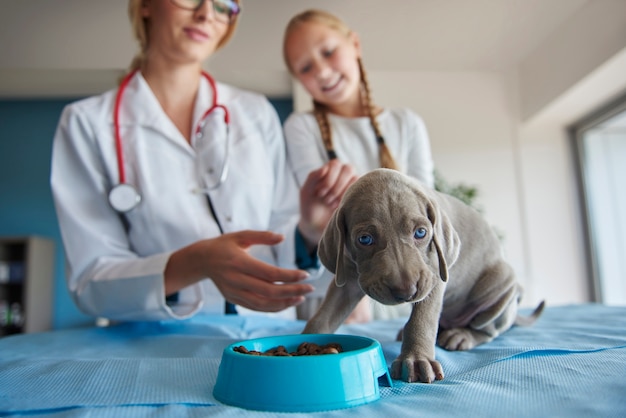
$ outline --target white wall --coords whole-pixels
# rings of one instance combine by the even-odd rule
[[[626,0],[601,0],[588,3],[542,43],[540,47],[527,56],[519,66],[520,89],[523,93],[521,100],[521,119],[527,121],[538,114],[551,103],[593,72],[601,65],[622,50],[626,43]]]
[[[516,126],[521,160],[521,192],[524,197],[522,211],[527,216],[528,256],[535,295],[547,295],[553,303],[561,304],[589,300],[592,292],[585,258],[582,210],[574,163],[572,144],[568,131],[570,126],[626,91],[626,0],[603,0],[589,3],[567,21],[519,65],[520,119]]]
[[[532,241],[530,257],[537,292],[549,294],[555,302],[564,303],[589,299],[590,287],[585,262],[582,212],[572,154],[572,143],[567,131],[570,126],[582,118],[626,91],[626,48],[599,66],[552,102],[530,120],[518,125],[523,164],[522,173],[525,211],[528,215],[528,234]]]
[[[127,15],[127,0],[86,1],[68,0],[59,1],[33,0],[28,2],[0,0],[0,96],[5,97],[75,97],[98,93],[114,87],[119,76],[128,65],[137,49],[136,43],[132,41],[131,31]]]

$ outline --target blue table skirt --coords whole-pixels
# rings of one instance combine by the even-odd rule
[[[285,414],[250,411],[220,404],[212,395],[223,348],[233,342],[266,336],[300,333],[305,322],[277,320],[262,317],[204,316],[181,322],[129,323],[103,328],[74,329],[0,338],[0,416],[55,417],[235,417],[265,417]],[[492,342],[466,352],[450,352],[437,348],[436,354],[444,368],[446,379],[430,384],[394,382],[394,387],[381,387],[381,398],[376,402],[348,409],[319,413],[287,414],[291,416],[426,417],[474,416],[487,417],[626,417],[626,307],[610,307],[594,304],[549,307],[533,327],[516,327]],[[400,343],[394,337],[404,321],[396,320],[342,326],[338,333],[369,336],[381,342],[388,365],[400,353]]]

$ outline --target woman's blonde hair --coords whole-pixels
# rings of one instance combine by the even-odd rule
[[[298,28],[301,24],[308,23],[316,23],[324,25],[334,30],[347,37],[352,34],[352,30],[340,19],[336,16],[326,11],[314,9],[311,9],[298,14],[291,19],[286,27],[283,40],[283,56],[286,66],[293,75],[294,71],[290,64],[287,55],[287,41],[290,34]],[[361,83],[361,101],[364,108],[368,115],[376,136],[379,147],[380,162],[380,166],[384,168],[399,169],[381,133],[375,114],[375,106],[371,98],[371,92],[366,72],[361,59],[359,57],[358,62],[360,71]],[[313,99],[314,108],[313,112],[319,127],[324,145],[329,159],[336,159],[332,136],[332,132],[328,118],[328,108],[323,104]]]
[[[149,21],[142,16],[143,0],[129,0],[128,9],[129,18],[131,23],[133,34],[139,44],[140,49],[131,62],[129,72],[140,68],[145,58],[145,55],[149,46],[148,43],[148,27]],[[238,20],[238,16],[235,16],[234,20],[229,26],[226,33],[217,45],[216,50],[224,46],[234,34]],[[240,0],[233,0],[239,5],[240,5]]]

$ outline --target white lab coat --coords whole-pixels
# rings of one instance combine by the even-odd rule
[[[223,314],[225,300],[211,280],[204,280],[180,291],[178,304],[169,307],[165,302],[163,273],[170,253],[198,240],[219,236],[219,229],[210,212],[206,194],[196,191],[206,185],[199,174],[214,168],[213,183],[219,176],[225,151],[223,114],[210,117],[202,129],[203,138],[194,138],[191,146],[166,115],[142,75],[137,73],[125,89],[120,110],[120,125],[127,182],[135,186],[143,198],[138,207],[123,215],[112,209],[108,201],[108,193],[119,181],[113,122],[115,90],[68,105],[63,111],[54,140],[52,158],[51,185],[66,254],[68,289],[79,308],[88,314],[118,320],[153,320],[189,317],[200,311]],[[294,232],[298,216],[298,193],[293,176],[285,161],[285,148],[280,122],[274,109],[264,97],[218,83],[218,102],[226,106],[230,114],[230,136],[229,169],[226,181],[216,190],[208,192],[221,226],[225,233],[247,229],[276,231],[285,235],[285,240],[276,247],[256,246],[250,250],[256,257],[283,267],[295,268]],[[210,106],[213,93],[208,82],[202,78],[194,113],[194,127]]]

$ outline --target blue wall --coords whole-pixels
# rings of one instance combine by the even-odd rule
[[[65,266],[63,249],[49,184],[51,149],[54,134],[63,106],[76,99],[57,99],[53,100],[0,100],[0,236],[15,236],[36,235],[52,239],[56,244],[53,327],[57,329],[93,323],[93,319],[81,313],[75,306],[66,289],[64,273]],[[282,122],[289,115],[293,108],[292,99],[271,99],[272,104],[276,107]]]

